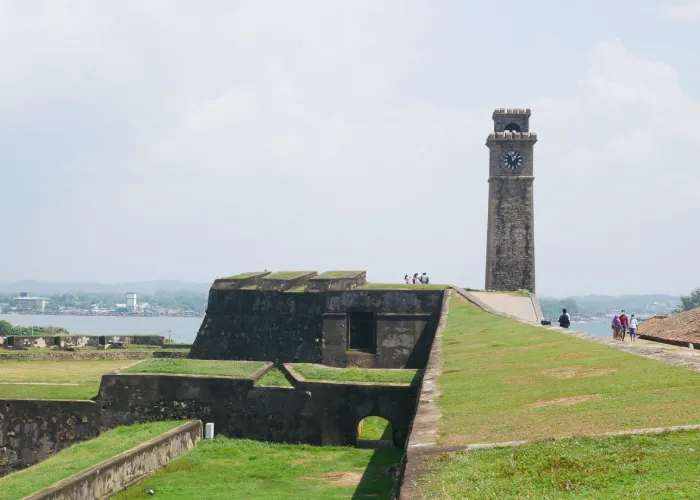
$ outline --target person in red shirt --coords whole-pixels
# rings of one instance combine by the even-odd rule
[[[625,336],[627,329],[629,326],[629,319],[624,310],[622,310],[622,313],[619,318],[621,326],[621,330],[622,338],[621,340],[625,341]]]

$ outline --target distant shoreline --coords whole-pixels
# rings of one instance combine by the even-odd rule
[[[150,317],[167,317],[190,318],[203,318],[205,314],[198,314],[194,313],[190,314],[183,313],[173,314],[150,314],[128,313],[109,312],[103,313],[87,313],[53,311],[49,312],[45,311],[37,311],[19,312],[13,311],[2,314],[9,316],[15,315],[22,316],[68,316],[91,317],[135,317],[139,318]]]

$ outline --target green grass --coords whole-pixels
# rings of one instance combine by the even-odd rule
[[[88,360],[0,360],[0,398],[49,399],[90,399],[97,395],[102,375],[127,366],[134,363],[134,360],[118,360],[110,359]]]
[[[240,498],[263,500],[322,500],[360,498],[389,499],[393,481],[385,475],[387,468],[399,462],[403,451],[392,448],[369,450],[346,447],[338,448],[272,444],[218,437],[213,440],[206,440],[174,460],[165,468],[112,498],[116,500],[151,498],[145,491],[153,487],[160,500],[205,499],[210,500]]]
[[[372,416],[370,417],[366,417],[362,422],[362,428],[358,439],[365,440],[392,440],[392,433],[391,424],[386,419],[379,417]]]
[[[292,387],[292,385],[287,379],[283,373],[278,368],[274,368],[269,371],[257,382],[256,386],[269,387]]]
[[[246,272],[225,278],[228,279],[243,279],[262,274],[264,274],[264,272]]]
[[[361,271],[326,271],[313,279],[332,279],[351,278],[361,274]]]
[[[0,480],[0,500],[12,500],[19,499],[99,463],[100,462],[139,445],[185,423],[185,421],[163,421],[115,428],[106,432],[99,437],[91,440],[78,443],[60,452],[54,456],[29,468],[9,474]]]
[[[212,360],[155,358],[145,360],[132,367],[122,370],[122,373],[184,374],[214,376],[219,376],[243,378],[251,377],[255,372],[263,367],[264,363],[260,362],[244,361],[224,361]]]
[[[356,288],[356,289],[361,290],[384,289],[391,290],[395,289],[400,290],[408,290],[412,289],[421,290],[441,290],[447,288],[447,285],[435,284],[416,284],[394,283],[366,283],[366,284]]]
[[[263,279],[284,280],[289,280],[297,278],[311,273],[311,271],[283,271],[281,272],[276,272],[268,275]]]
[[[305,285],[299,285],[287,290],[286,291],[286,292],[297,293],[306,292],[308,289],[308,285],[304,284]]]
[[[422,376],[423,370],[407,369],[400,370],[378,369],[350,368],[334,368],[308,364],[292,364],[293,369],[306,380],[313,381],[350,382],[387,383],[414,384],[419,383]]]
[[[579,499],[608,498],[666,499],[685,498],[700,498],[700,431],[683,431],[654,435],[620,436],[604,438],[580,438],[534,443],[515,448],[503,448],[454,453],[430,459],[429,471],[420,482],[422,498],[434,500],[464,498],[500,499],[505,498],[575,498]]]
[[[595,434],[611,431],[700,423],[700,374],[684,368],[672,366],[602,345],[486,313],[454,293],[443,339],[443,370],[439,378],[441,418],[438,425],[440,445],[453,445]]]

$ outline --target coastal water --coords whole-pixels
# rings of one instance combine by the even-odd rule
[[[191,343],[195,338],[203,319],[202,317],[170,317],[166,316],[156,317],[95,316],[45,315],[0,314],[0,320],[5,320],[15,325],[22,326],[47,326],[62,327],[74,334],[95,335],[159,334],[168,337],[170,330],[173,341]]]
[[[571,328],[588,333],[595,335],[604,336],[611,336],[611,320],[607,318],[603,320],[598,322],[587,322],[583,323],[579,322],[571,322]]]
[[[98,335],[160,334],[167,337],[170,330],[173,341],[192,343],[204,318],[198,317],[147,317],[101,316],[38,315],[0,314],[0,320],[6,320],[13,324],[21,326],[49,326],[62,327],[75,334]],[[599,322],[572,322],[571,328],[596,335],[605,336],[610,335],[610,321],[606,319]]]

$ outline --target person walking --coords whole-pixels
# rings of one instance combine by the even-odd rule
[[[632,314],[629,321],[629,330],[630,338],[632,342],[636,342],[637,331],[638,323],[636,318],[634,314]]]
[[[425,272],[421,275],[420,279],[420,283],[423,284],[427,284],[428,282],[428,277],[426,273]]]
[[[613,338],[619,341],[620,337],[621,323],[618,315],[615,315],[612,321]]]
[[[621,329],[621,340],[624,341],[625,339],[627,329],[629,325],[628,316],[626,315],[624,310],[622,310],[622,312],[619,318],[620,319]]]
[[[565,307],[563,310],[562,308],[562,313],[558,320],[560,327],[565,328],[569,328],[570,326],[570,316]]]
[[[406,284],[410,284],[411,280],[410,282],[410,277],[407,273],[407,275],[405,275],[404,279]]]
[[[413,284],[417,284],[419,280],[419,278],[418,273],[414,273],[412,280]]]

